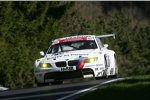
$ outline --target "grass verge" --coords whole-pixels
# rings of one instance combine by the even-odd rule
[[[150,75],[144,75],[142,76],[136,76],[130,79],[128,79],[121,81],[116,82],[103,87],[93,92],[87,94],[76,99],[79,100],[104,100],[102,99],[107,100],[149,100],[150,98]]]

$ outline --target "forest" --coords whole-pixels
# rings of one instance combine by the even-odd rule
[[[119,68],[119,76],[122,77],[140,75],[150,74],[150,6],[150,2],[146,1],[145,2],[139,1],[121,1],[117,2],[111,1],[104,2],[100,1],[99,2],[93,1],[81,1],[76,2],[56,1],[7,1],[9,2],[0,1],[0,84],[7,87],[13,88],[36,87],[33,66],[36,59],[40,58],[39,51],[46,51],[51,43],[52,40],[60,37],[87,34],[97,35],[114,33],[116,35],[116,39],[103,39],[102,42],[109,44],[109,49],[113,49],[117,55],[117,60]]]

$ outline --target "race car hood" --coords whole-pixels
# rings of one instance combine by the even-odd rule
[[[95,50],[92,49],[90,50],[84,50],[70,51],[58,53],[52,54],[47,54],[45,57],[48,59],[46,60],[51,60],[55,62],[56,61],[57,63],[57,61],[72,60],[79,59],[79,57],[88,57],[93,56],[91,57],[96,56],[97,53],[95,52],[98,50],[94,49]]]

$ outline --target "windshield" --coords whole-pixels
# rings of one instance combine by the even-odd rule
[[[48,51],[48,54],[51,53],[63,52],[68,51],[80,50],[89,49],[96,49],[97,47],[97,46],[94,40],[86,40],[82,41],[72,41],[60,43],[53,45],[52,45]]]

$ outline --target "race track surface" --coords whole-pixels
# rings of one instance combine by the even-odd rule
[[[97,85],[99,85],[110,80],[114,80],[111,78],[112,79],[107,79],[91,80],[83,80],[85,81],[78,79],[80,80],[75,79],[78,81],[72,82],[67,82],[70,80],[66,80],[68,81],[64,82],[64,84],[58,85],[52,85],[40,87],[31,88],[21,89],[17,89],[4,91],[0,91],[0,100],[70,100],[74,98],[71,95],[78,92],[79,91],[81,91]],[[75,96],[79,96],[77,95],[72,95]]]

